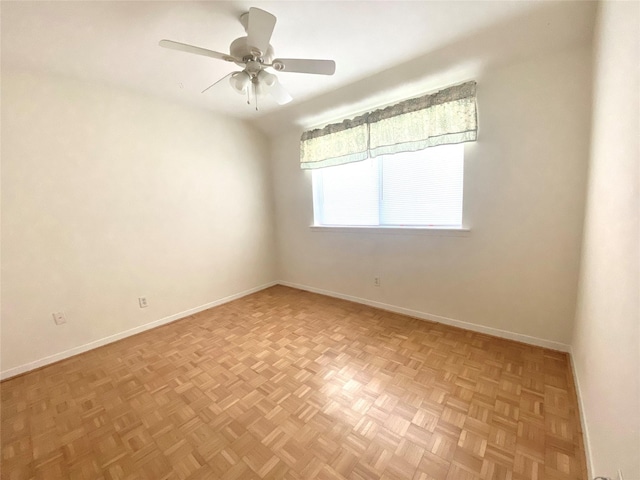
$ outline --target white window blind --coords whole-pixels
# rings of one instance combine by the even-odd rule
[[[377,225],[379,221],[379,210],[378,206],[379,188],[378,166],[376,160],[368,160],[313,171],[314,190],[317,200],[313,202],[317,206],[316,217],[316,224],[329,225]]]
[[[416,152],[408,152],[379,157],[360,162],[313,170],[313,183],[315,224],[330,226],[373,226],[402,227],[407,226],[462,227],[464,148],[462,144],[435,147]]]

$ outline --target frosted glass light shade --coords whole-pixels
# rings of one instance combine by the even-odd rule
[[[230,78],[230,83],[234,90],[241,94],[245,93],[248,86],[250,82],[250,77],[247,73],[243,71],[244,72],[238,72],[233,74]]]
[[[261,83],[265,90],[271,87],[275,84],[277,80],[276,76],[264,70],[261,70],[258,74],[258,79],[260,83]]]

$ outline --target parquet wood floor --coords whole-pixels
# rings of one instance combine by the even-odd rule
[[[151,479],[260,479],[569,480],[586,479],[581,432],[569,361],[565,354],[416,319],[281,286],[275,287],[1,383],[2,479]]]

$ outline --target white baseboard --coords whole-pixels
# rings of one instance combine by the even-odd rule
[[[221,305],[276,285],[279,282],[272,282],[228,296],[191,309],[168,316],[122,332],[102,338],[74,348],[52,355],[0,372],[0,380],[4,380],[50,364],[108,344],[153,328],[161,326],[186,317],[213,307]]]
[[[507,331],[423,312],[321,289],[284,281],[279,281],[266,284],[225,297],[191,309],[171,315],[149,323],[52,355],[15,367],[0,372],[0,380],[4,380],[96,348],[145,331],[180,319],[202,311],[243,297],[278,284],[299,289],[346,300],[421,319],[433,321],[477,332],[565,352],[570,352],[570,346],[562,343]],[[574,370],[574,376],[578,385],[577,377]],[[581,415],[584,413],[581,405]]]
[[[583,436],[583,441],[587,471],[587,478],[593,478],[593,468],[591,456],[591,450],[590,439],[588,431],[588,428],[585,416],[585,410],[582,398],[583,398],[580,386],[580,382],[577,370],[576,370],[574,358],[573,349],[571,348],[569,353],[571,366],[576,390],[576,394],[579,406],[579,413]]]
[[[389,311],[406,315],[420,319],[432,321],[460,328],[533,345],[569,353],[570,351],[570,345],[554,341],[512,332],[450,318],[397,306],[362,298],[285,281],[279,281],[278,284],[298,289],[333,297],[358,303]]]

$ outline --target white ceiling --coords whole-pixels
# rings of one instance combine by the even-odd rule
[[[270,118],[300,117],[304,109],[312,105],[317,112],[326,104],[321,98],[328,98],[330,108],[345,104],[345,97],[360,101],[363,93],[381,103],[398,94],[391,84],[412,84],[411,94],[418,94],[420,89],[439,87],[441,82],[465,80],[486,61],[485,53],[466,54],[484,42],[494,53],[504,50],[512,55],[537,48],[554,48],[561,44],[590,40],[595,7],[593,2],[481,1],[289,1],[179,2],[151,1],[3,2],[1,6],[2,22],[2,67],[42,71],[120,86],[153,95],[171,98],[224,114],[255,120],[269,131]],[[232,40],[245,34],[238,17],[253,5],[275,14],[277,22],[271,42],[277,56],[288,58],[325,58],[337,61],[336,74],[332,77],[279,72],[279,79],[294,98],[294,102],[282,108],[271,101],[262,102],[258,113],[224,81],[202,95],[201,90],[238,67],[227,62],[160,48],[157,41],[166,38],[226,53]],[[451,73],[454,64],[449,61],[446,70],[438,52],[458,56],[466,62],[456,76],[445,79],[444,70]],[[380,91],[395,91],[385,97]],[[433,65],[443,65],[440,72]]]

